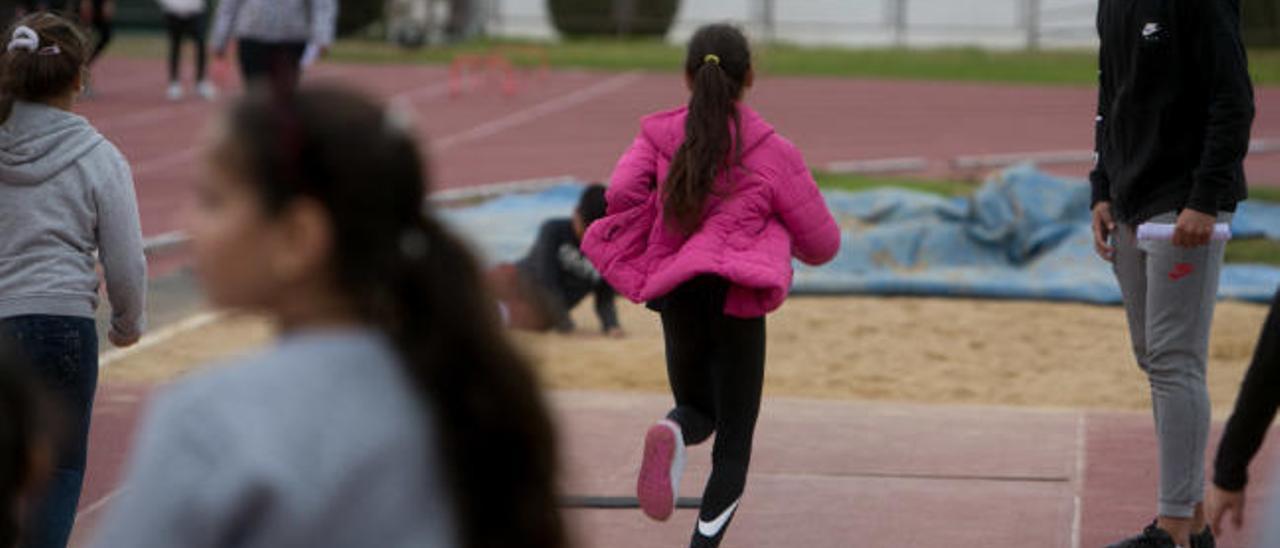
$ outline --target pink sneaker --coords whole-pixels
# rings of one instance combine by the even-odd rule
[[[679,490],[679,484],[685,462],[685,450],[680,427],[672,421],[664,419],[651,426],[646,435],[643,459],[637,483],[637,495],[641,508],[647,516],[658,521],[665,521],[673,513]]]

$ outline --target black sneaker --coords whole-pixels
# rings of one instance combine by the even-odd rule
[[[1163,530],[1156,527],[1156,522],[1153,522],[1147,526],[1141,534],[1110,545],[1106,548],[1179,548],[1169,534]]]
[[[1206,526],[1201,533],[1192,535],[1190,539],[1190,548],[1216,548],[1216,540],[1210,527]]]

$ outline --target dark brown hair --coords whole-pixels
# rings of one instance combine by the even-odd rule
[[[606,187],[600,183],[592,183],[585,188],[580,196],[575,212],[580,216],[585,226],[589,226],[596,221],[605,216],[607,211],[606,194]]]
[[[85,35],[76,24],[65,18],[48,12],[36,12],[20,19],[0,37],[0,122],[7,120],[14,101],[45,102],[70,92],[83,73],[89,54],[89,43]],[[21,25],[33,30],[39,38],[39,50],[34,52],[23,49],[9,50],[8,45],[12,39],[15,31]]]
[[[742,144],[734,140],[729,124],[740,130],[740,120],[736,102],[740,99],[751,68],[750,46],[741,31],[731,25],[716,24],[702,27],[695,33],[688,46],[684,72],[693,86],[685,126],[685,140],[674,156],[666,182],[663,195],[666,221],[689,233],[699,227],[706,197],[711,193],[718,175],[739,165]]]
[[[231,106],[228,117],[227,159],[247,177],[268,216],[277,215],[301,198],[313,199],[327,211],[334,237],[330,268],[338,288],[365,321],[386,334],[399,350],[406,372],[434,420],[461,545],[470,548],[528,547],[561,548],[567,543],[555,493],[557,459],[552,423],[533,371],[502,332],[496,303],[484,288],[479,264],[463,244],[425,209],[425,172],[416,141],[380,105],[355,93],[335,88],[304,88],[286,96],[255,90]]]

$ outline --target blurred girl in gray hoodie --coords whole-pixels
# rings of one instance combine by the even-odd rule
[[[379,104],[353,92],[332,88],[303,89],[291,95],[258,88],[232,104],[211,132],[190,218],[191,252],[206,295],[216,307],[253,311],[274,320],[280,331],[278,341],[259,352],[170,385],[154,398],[138,435],[124,494],[114,501],[93,545],[102,548],[349,548],[566,548],[565,532],[557,502],[556,437],[535,373],[504,334],[473,255],[424,204],[430,184],[415,131]]]
[[[73,23],[50,13],[35,13],[20,20],[0,40],[0,164],[0,336],[10,338],[31,363],[69,422],[56,450],[56,471],[40,502],[31,507],[25,548],[65,547],[74,520],[84,475],[90,418],[98,371],[98,341],[94,319],[99,297],[98,262],[102,265],[112,310],[109,340],[121,348],[136,343],[142,333],[146,271],[137,205],[129,166],[118,150],[81,117],[70,112],[82,85],[92,46]]]
[[[237,40],[238,56],[244,80],[251,85],[256,80],[270,79],[272,84],[289,88],[295,87],[301,75],[302,64],[314,59],[305,60],[309,49],[316,55],[325,51],[334,41],[338,9],[336,0],[221,0],[218,5],[211,40],[211,48],[218,59],[225,59],[233,39]]]

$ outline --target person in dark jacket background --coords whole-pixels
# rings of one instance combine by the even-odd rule
[[[1210,405],[1206,382],[1207,348],[1225,242],[1210,240],[1216,222],[1229,222],[1236,205],[1247,197],[1243,165],[1254,115],[1253,92],[1240,33],[1240,7],[1237,0],[1101,0],[1098,13],[1098,31],[1101,39],[1099,100],[1096,122],[1097,164],[1091,175],[1093,227],[1098,255],[1113,263],[1124,299],[1135,357],[1150,381],[1158,442],[1160,483],[1158,518],[1139,535],[1115,544],[1111,548],[1152,547],[1211,547],[1215,543],[1204,513],[1204,458],[1210,423]],[[1135,229],[1146,221],[1175,225],[1172,241],[1137,241]]]
[[[605,335],[617,337],[624,336],[617,317],[614,291],[580,250],[581,240],[588,226],[606,214],[605,186],[593,183],[583,191],[572,217],[551,219],[544,222],[531,249],[517,263],[500,265],[490,272],[490,282],[499,300],[508,324],[513,328],[536,331],[556,330],[563,333],[572,332],[576,327],[570,315],[573,308],[590,294],[594,294],[596,312]]]

